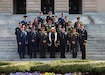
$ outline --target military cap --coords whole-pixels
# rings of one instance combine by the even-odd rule
[[[25,18],[29,16],[24,15],[23,17]]]
[[[80,19],[80,17],[77,17],[77,19]]]
[[[73,23],[70,21],[68,21],[68,23]]]
[[[52,13],[51,9],[49,12]]]

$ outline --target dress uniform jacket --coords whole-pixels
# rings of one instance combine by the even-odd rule
[[[53,16],[49,16],[49,14],[46,18],[46,22],[48,23],[48,20],[52,20],[53,21],[52,17],[55,17]]]
[[[29,32],[29,38],[30,50],[30,58],[32,58],[32,54],[34,51],[34,58],[36,58],[37,46],[38,36],[38,32],[34,30],[34,31]]]
[[[78,41],[79,35],[76,31],[76,33],[71,33],[71,47],[72,53],[72,57],[75,58],[77,57],[78,45]],[[74,42],[76,43],[73,43]]]
[[[79,21],[80,22],[75,22],[74,24],[74,28],[75,28],[79,27],[76,25],[81,24],[83,23]]]
[[[66,32],[62,32],[58,34],[58,38],[59,36],[58,40],[60,41],[60,48],[61,56],[59,57],[64,58],[67,57],[65,55],[65,51],[67,40],[67,33]]]
[[[79,36],[80,34],[79,39],[80,49],[82,52],[82,59],[86,59],[86,48],[84,44],[85,43],[87,42],[87,36],[88,38],[87,33],[88,32],[84,29],[79,31]]]
[[[20,22],[24,25],[26,25],[30,22],[26,20],[24,20]]]
[[[63,19],[62,17],[58,19],[59,25],[60,23],[63,27],[65,20],[64,22],[64,17]]]
[[[27,36],[27,32],[25,31],[20,31],[17,36],[17,40],[19,48],[18,52],[19,51],[20,58],[24,58],[25,53],[26,49],[26,42],[28,41]],[[20,43],[22,44],[19,44]]]
[[[38,22],[41,22],[42,24],[43,20],[43,16],[38,16],[37,19],[38,17]]]
[[[46,56],[46,51],[48,38],[47,32],[46,31],[44,32],[40,32],[39,35],[39,46],[40,56],[41,58],[45,58]]]

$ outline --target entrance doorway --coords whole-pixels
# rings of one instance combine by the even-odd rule
[[[46,13],[47,15],[48,11],[52,11],[53,15],[54,13],[54,0],[41,0],[41,10],[45,15]]]
[[[26,14],[26,0],[13,0],[13,8],[14,14]]]
[[[69,14],[81,14],[82,12],[82,0],[69,0]]]

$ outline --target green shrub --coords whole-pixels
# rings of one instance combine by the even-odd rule
[[[9,62],[0,62],[0,66],[8,65],[12,64]]]
[[[50,63],[45,62],[41,63],[43,62],[6,62],[8,63],[4,62],[0,62],[0,73],[4,73],[17,72],[23,72],[30,71],[35,72],[33,71],[48,72],[60,73],[75,72],[85,72],[83,73],[88,72],[93,73],[97,73],[103,75],[101,74],[105,74],[105,61],[101,62],[100,60],[99,62],[87,60],[56,60],[58,61],[48,62]]]

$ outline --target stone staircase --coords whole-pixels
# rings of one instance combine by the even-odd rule
[[[28,57],[24,59],[20,59],[18,54],[17,51],[17,47],[16,38],[14,34],[15,27],[17,27],[18,22],[22,20],[22,16],[24,15],[15,15],[1,16],[0,14],[0,60],[5,61],[50,61],[54,60],[61,59],[60,57],[60,53],[56,53],[56,57],[58,58],[50,59],[49,57],[49,53],[47,53],[47,57],[49,58],[44,59],[40,59],[39,57],[39,53],[37,53],[37,58],[35,59],[30,59],[28,55],[25,56]],[[89,37],[88,35],[87,53],[87,59],[94,60],[105,60],[105,32],[104,34],[105,30],[105,25],[103,24],[90,24],[91,21],[88,18],[87,13],[86,15],[68,15],[71,21],[74,22],[77,20],[75,18],[78,16],[82,17],[81,18],[81,21],[84,21],[84,23],[88,32]],[[66,55],[67,58],[64,59],[73,59],[71,53],[67,52]],[[32,15],[29,15],[29,20],[30,20],[34,21],[32,20],[36,17]],[[81,59],[81,52],[78,52],[78,57],[75,59]]]

